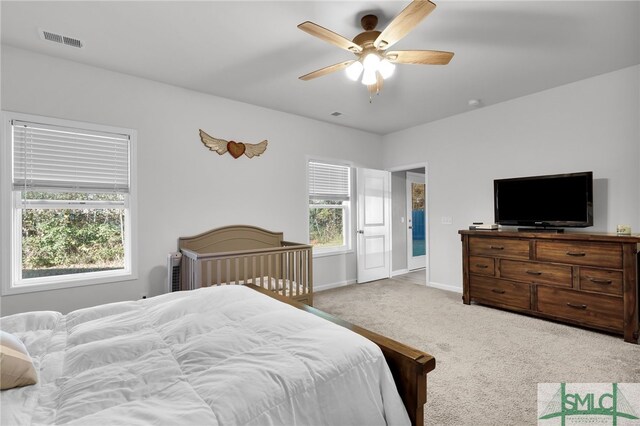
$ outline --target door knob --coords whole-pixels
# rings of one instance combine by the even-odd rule
[[[364,234],[364,230],[358,230],[357,233],[362,234]]]
[[[412,229],[412,226],[409,226],[408,229]]]

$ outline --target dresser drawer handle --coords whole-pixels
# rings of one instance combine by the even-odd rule
[[[607,285],[611,285],[613,281],[611,280],[601,279],[593,278],[589,278],[590,281],[597,284]]]
[[[527,270],[526,273],[530,275],[534,275],[537,276],[542,275],[542,272],[538,271]]]
[[[484,269],[488,268],[488,265],[480,264],[478,264],[474,265],[479,268]]]
[[[566,252],[566,255],[571,256],[578,257],[582,257],[586,256],[586,253],[584,252]]]
[[[568,301],[567,306],[576,309],[584,310],[587,309],[587,305],[582,304],[580,305],[573,304],[569,302]]]
[[[494,250],[504,250],[504,247],[502,246],[495,246],[491,245],[490,248]]]
[[[491,291],[495,293],[502,294],[506,293],[505,292],[505,290],[497,289],[492,289]]]

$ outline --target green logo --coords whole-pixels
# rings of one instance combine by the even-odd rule
[[[625,396],[620,390],[617,383],[611,383],[611,391],[597,392],[598,391],[568,393],[566,389],[566,383],[560,383],[560,387],[545,407],[539,419],[543,420],[555,418],[560,418],[562,426],[565,426],[566,418],[572,416],[604,416],[611,417],[612,425],[617,426],[619,418],[632,419],[630,420],[640,419]]]

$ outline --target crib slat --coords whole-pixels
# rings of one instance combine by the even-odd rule
[[[256,281],[256,257],[254,256],[252,256],[252,282],[255,286],[257,284]]]
[[[296,294],[300,296],[300,280],[302,277],[302,253],[300,250],[296,250],[296,258],[297,256],[298,260],[296,263]]]
[[[247,281],[248,270],[248,266],[247,257],[245,256],[242,257],[243,268],[243,272],[242,279],[245,284]]]
[[[269,290],[273,291],[273,286],[274,286],[272,278],[272,257],[269,253],[269,255],[267,255],[267,272],[268,286]]]
[[[305,249],[302,253],[303,257],[302,270],[302,280],[303,290],[306,295],[308,293],[307,278],[307,252]]]
[[[198,288],[202,287],[201,274],[201,265],[199,261],[195,266],[194,271],[194,283],[196,287],[197,288]]]
[[[259,259],[260,267],[259,271],[260,285],[261,287],[266,288],[265,286],[264,279],[264,257],[262,254]]]
[[[293,289],[294,269],[295,264],[293,254],[293,252],[289,252],[288,259],[289,257],[289,279],[288,281],[289,293],[293,293]]]

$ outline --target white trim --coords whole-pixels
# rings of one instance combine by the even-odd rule
[[[1,155],[0,156],[0,269],[1,291],[2,295],[6,295],[12,281],[11,270],[11,252],[13,239],[11,234],[12,222],[11,224],[12,212],[11,167],[12,162],[11,147],[11,129],[10,118],[3,110],[2,115],[2,139],[0,142]]]
[[[353,279],[352,280],[342,281],[341,282],[329,283],[321,285],[315,285],[314,283],[313,289],[314,293],[326,290],[343,287],[349,285],[357,283],[357,280]]]
[[[318,258],[334,256],[342,255],[351,254],[355,252],[355,250],[351,249],[346,249],[342,248],[341,250],[337,250],[337,249],[332,251],[328,250],[324,251],[317,251],[318,249],[314,247],[313,250],[313,258]]]
[[[49,282],[42,284],[33,284],[27,285],[23,284],[19,286],[3,286],[3,296],[61,289],[113,283],[138,279],[137,276],[125,270],[104,271],[64,275],[60,276],[44,277],[42,278],[50,278]],[[59,279],[55,282],[53,282],[54,279]],[[89,275],[94,278],[88,278]],[[95,276],[101,274],[103,276]]]
[[[393,277],[406,274],[410,272],[408,269],[399,269],[401,270],[391,271],[391,277]]]
[[[453,286],[453,285],[437,283],[432,281],[428,282],[427,287],[430,287],[443,290],[452,292],[460,294],[462,294],[462,288],[458,286]]]
[[[354,215],[354,211],[353,207],[354,203],[354,166],[352,162],[333,158],[305,155],[305,182],[307,213],[307,223],[308,223],[310,209],[309,178],[309,162],[323,163],[349,167],[349,195],[348,206],[343,206],[346,218],[343,223],[343,231],[345,242],[343,246],[325,249],[314,247],[313,252],[313,258],[346,254],[354,251],[353,242],[353,235],[355,232]],[[306,240],[307,244],[310,244],[309,237],[309,228],[307,224]]]
[[[414,169],[425,168],[425,173],[427,169],[427,163],[425,162],[421,162],[419,163],[414,163],[414,164],[398,166],[388,168],[384,169],[391,172],[399,172],[412,170]]]
[[[0,239],[2,243],[0,247],[0,279],[2,283],[0,290],[2,295],[9,295],[91,285],[133,280],[138,279],[138,259],[137,180],[137,130],[62,119],[7,111],[1,111],[3,140],[0,149],[2,154],[0,178]],[[12,165],[11,144],[11,120],[37,121],[55,125],[76,128],[89,128],[103,132],[125,134],[130,137],[130,188],[125,205],[125,264],[122,270],[95,272],[46,277],[18,285],[13,285],[21,280],[15,279],[21,267],[20,259],[14,255],[20,247],[20,238],[14,238],[12,220],[18,220],[13,203],[14,193],[11,188],[11,169]]]

